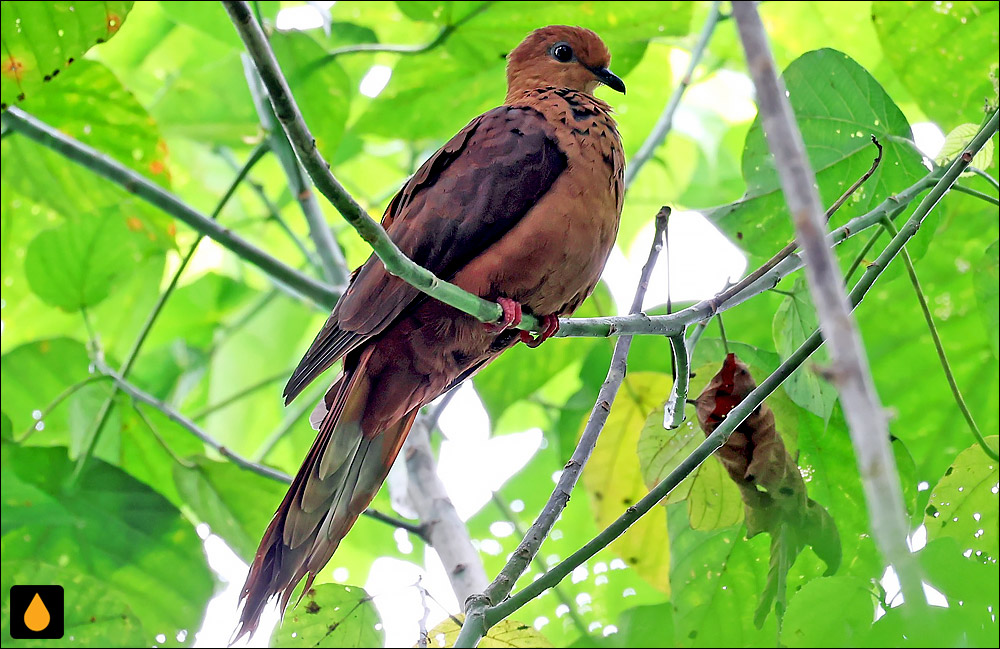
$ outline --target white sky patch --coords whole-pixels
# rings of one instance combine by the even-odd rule
[[[285,7],[279,10],[275,22],[276,28],[283,31],[288,30],[305,30],[323,27],[324,19],[320,9],[332,6],[334,2],[317,2],[315,3]]]
[[[937,124],[930,122],[919,122],[911,125],[913,136],[918,149],[926,156],[933,160],[942,149],[945,139],[945,135]]]
[[[361,80],[359,90],[361,94],[370,98],[375,98],[382,92],[390,80],[392,73],[392,68],[384,65],[377,64],[372,66]]]
[[[737,281],[746,270],[746,260],[740,250],[700,213],[691,211],[676,211],[670,217],[669,232],[669,248],[662,251],[652,275],[643,305],[644,309],[665,303],[667,298],[668,266],[671,298],[673,302],[708,298],[722,290],[728,281]],[[615,299],[619,313],[625,313],[631,304],[641,269],[647,258],[654,227],[651,222],[637,234],[627,257],[617,247],[613,250],[602,277],[608,285]]]

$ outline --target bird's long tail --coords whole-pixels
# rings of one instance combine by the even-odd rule
[[[319,571],[329,560],[346,534],[377,493],[401,447],[417,413],[417,408],[384,430],[364,433],[361,425],[366,408],[377,404],[377,396],[369,394],[372,382],[365,369],[371,350],[361,356],[354,370],[344,374],[330,390],[329,408],[310,451],[263,536],[241,595],[243,606],[234,639],[255,631],[264,607],[272,597],[279,595],[282,609],[286,606],[298,582],[308,573],[307,590]]]

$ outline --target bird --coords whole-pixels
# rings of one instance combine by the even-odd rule
[[[507,57],[507,93],[503,105],[479,115],[424,162],[389,203],[381,224],[400,250],[417,263],[468,292],[500,304],[503,315],[497,323],[485,323],[425,295],[388,272],[375,254],[352,274],[349,285],[283,389],[286,404],[339,360],[343,367],[314,414],[317,436],[264,534],[241,593],[242,606],[235,638],[254,632],[266,603],[278,595],[283,611],[298,583],[306,576],[305,593],[385,479],[420,408],[467,379],[519,341],[535,347],[558,330],[558,317],[572,314],[594,290],[615,241],[623,204],[625,155],[610,105],[593,95],[600,84],[625,94],[625,83],[610,71],[610,51],[597,34],[580,26],[552,25],[532,31]],[[537,336],[515,328],[527,310],[543,323]]]

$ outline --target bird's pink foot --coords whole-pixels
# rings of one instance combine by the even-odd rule
[[[515,327],[520,324],[522,317],[522,307],[520,303],[514,300],[505,297],[501,297],[496,300],[502,309],[503,315],[501,321],[497,323],[482,323],[487,331],[493,333],[501,332],[511,327]]]
[[[555,334],[559,329],[560,325],[558,316],[554,314],[549,314],[541,317],[542,328],[537,337],[533,336],[530,332],[524,331],[520,331],[520,339],[529,347],[534,348]]]

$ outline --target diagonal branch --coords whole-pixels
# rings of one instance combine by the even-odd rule
[[[57,152],[170,214],[203,235],[208,236],[249,263],[255,265],[281,285],[327,308],[331,308],[341,294],[333,288],[306,275],[271,256],[181,200],[177,196],[111,158],[66,135],[16,107],[11,107],[0,116],[3,125]]]
[[[633,337],[623,334],[616,342],[606,379],[600,389],[595,404],[579,441],[570,459],[561,471],[556,487],[533,524],[496,578],[482,593],[471,596],[466,601],[466,617],[455,643],[455,647],[474,646],[485,635],[489,627],[485,616],[487,608],[506,598],[539,549],[566,505],[583,469],[590,457],[609,415],[613,403],[626,374],[628,351]],[[646,262],[642,269],[631,309],[632,314],[640,312],[652,271],[662,246],[670,209],[664,206],[656,216],[653,242]]]
[[[244,469],[273,480],[287,484],[291,482],[291,477],[282,471],[251,461],[236,453],[218,442],[191,420],[163,401],[145,392],[100,361],[96,365],[96,369],[101,375],[109,377],[117,387],[135,400],[155,408],[170,420],[176,423],[231,462]],[[367,510],[362,514],[411,532],[424,539],[422,527],[405,521],[399,520],[374,510]]]
[[[308,179],[301,167],[283,130],[277,126],[274,113],[266,98],[260,78],[248,57],[244,54],[241,58],[248,87],[261,124],[271,148],[285,172],[290,191],[300,207],[309,227],[310,234],[321,262],[326,281],[339,288],[346,287],[349,273],[343,253],[323,215],[319,203]]]

